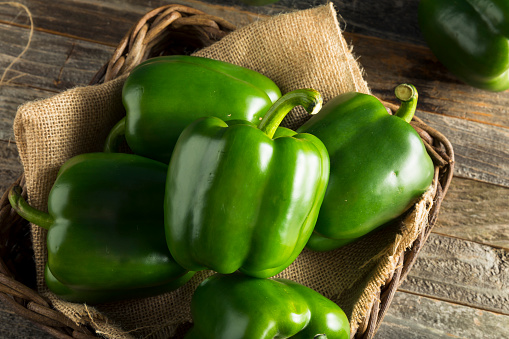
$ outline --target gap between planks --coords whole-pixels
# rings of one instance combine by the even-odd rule
[[[433,300],[443,302],[454,305],[456,305],[478,310],[485,312],[489,312],[493,314],[505,316],[509,316],[509,313],[502,312],[498,312],[487,308],[483,308],[478,306],[472,305],[465,303],[454,301],[448,299],[430,295],[419,293],[404,289],[398,287],[397,292],[405,293],[416,296],[421,297],[427,298]]]

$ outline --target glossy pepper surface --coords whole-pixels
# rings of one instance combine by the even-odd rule
[[[317,338],[330,339],[350,339],[350,326],[346,315],[339,306],[312,289],[286,279],[261,279],[244,276],[239,274],[225,275],[215,274],[201,283],[194,292],[191,302],[191,312],[194,325],[184,339],[251,339],[296,338],[309,339]]]
[[[186,282],[192,275],[173,260],[165,242],[163,202],[167,165],[131,154],[120,154],[89,153],[73,157],[62,166],[48,197],[48,213],[33,209],[23,200],[17,190],[11,190],[9,198],[12,206],[22,217],[48,230],[47,239],[48,258],[45,275],[47,285],[52,291],[63,299],[75,302],[97,303],[153,295],[175,289]]]
[[[227,274],[239,269],[246,274],[258,277],[270,277],[280,272],[292,263],[304,247],[313,229],[327,184],[329,169],[329,159],[323,143],[314,136],[306,133],[298,134],[286,129],[291,136],[272,137],[284,116],[296,105],[302,105],[309,111],[318,110],[321,105],[321,98],[315,90],[298,90],[286,94],[273,105],[258,127],[243,121],[230,122],[230,126],[219,118],[211,117],[199,119],[188,126],[180,136],[170,162],[167,180],[165,206],[165,222],[167,242],[172,255],[179,264],[192,271],[210,269]]]
[[[509,0],[421,0],[419,6],[419,24],[426,42],[439,61],[461,80],[470,85],[479,88],[492,91],[503,91],[509,88]]]
[[[168,163],[174,146],[180,134],[187,125],[200,117],[213,116],[225,120],[245,120],[258,124],[268,109],[281,95],[280,90],[274,82],[258,72],[229,63],[206,58],[187,56],[164,56],[147,60],[136,67],[127,78],[123,88],[122,97],[126,115],[111,131],[105,146],[106,151],[116,150],[123,134],[127,143],[134,153],[163,162]]]
[[[434,173],[434,166],[420,137],[409,123],[414,114],[417,101],[417,92],[412,85],[401,85],[396,88],[396,94],[403,102],[395,115],[390,115],[380,101],[373,96],[355,92],[340,95],[326,103],[321,111],[300,127],[297,131],[310,133],[321,139],[327,148],[330,158],[330,179],[314,232],[307,245],[312,250],[323,251],[338,248],[353,241],[399,216],[409,208],[428,188],[432,182]]]

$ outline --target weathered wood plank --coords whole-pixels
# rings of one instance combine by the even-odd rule
[[[509,129],[484,124],[420,111],[415,114],[422,119],[425,123],[439,131],[447,137],[453,146],[455,153],[455,175],[462,177],[474,179],[490,183],[509,187]]]
[[[31,13],[36,29],[47,31],[96,42],[112,46],[116,46],[135,22],[152,9],[169,4],[183,4],[207,12],[208,14],[220,16],[238,26],[242,26],[259,18],[256,14],[230,8],[193,0],[156,0],[148,2],[132,1],[119,2],[114,0],[97,2],[84,0],[71,2],[64,0],[54,0],[50,2],[43,0],[23,0],[19,2],[27,6]],[[0,12],[0,22],[6,22],[29,26],[30,22],[27,14],[19,8],[9,7],[2,8]]]
[[[432,233],[419,255],[412,269],[400,288],[401,290],[445,300],[472,307],[509,315],[509,251],[459,239],[438,235]]]
[[[48,91],[7,83],[0,86],[0,140],[9,141],[9,140],[14,141],[13,123],[17,109],[19,106],[28,101],[41,99],[49,97],[56,93]]]
[[[434,233],[438,233],[481,243],[487,245],[503,248],[509,252],[509,189],[501,186],[487,184],[473,180],[465,179],[454,177],[446,197],[443,201],[438,220],[433,230]]]
[[[0,140],[0,195],[4,195],[3,194],[11,184],[15,182],[18,177],[22,174],[23,170],[22,165],[19,159],[19,155],[16,144],[12,142],[7,142]]]
[[[109,59],[114,48],[106,46],[38,31],[35,31],[28,51],[12,65],[4,77],[4,81],[52,91],[59,91],[73,87],[80,84],[87,84],[93,76]],[[28,41],[28,29],[4,24],[0,24],[0,74],[3,74],[11,62],[21,53]]]
[[[377,339],[439,339],[461,338],[509,339],[509,316],[475,309],[459,305],[402,292],[396,292],[390,308],[375,337]]]
[[[390,34],[381,39],[363,35],[346,33],[346,38],[353,45],[355,53],[366,72],[366,78],[375,94],[389,100],[394,100],[392,92],[394,87],[404,79],[417,85],[421,95],[419,107],[422,110],[500,126],[509,127],[509,117],[506,110],[509,105],[509,92],[493,93],[476,89],[461,83],[441,65],[427,47],[391,41]],[[34,19],[37,27],[75,36],[81,39],[93,39],[115,46],[135,21],[152,8],[176,1],[153,1],[149,7],[132,0],[120,5],[114,1],[97,3],[82,1],[74,3],[71,9],[67,4],[58,5],[65,0],[42,4],[38,1],[33,0],[24,2],[34,8]],[[238,25],[243,25],[263,17],[249,12],[192,0],[180,2],[203,10],[212,14],[222,16]],[[18,10],[12,9],[4,14],[4,21],[26,24],[26,15]],[[349,8],[354,13],[364,12],[367,5],[346,2],[338,4],[337,8]],[[400,14],[409,10],[406,6],[398,2],[393,5],[399,9],[391,12]],[[91,24],[84,27],[82,22],[93,22],[102,16],[102,22],[96,26]],[[87,18],[74,21],[70,19],[77,13]],[[71,47],[66,46],[60,56],[68,55]],[[63,17],[70,18],[68,23],[61,21]],[[374,18],[367,17],[365,22],[372,22]],[[415,6],[416,2],[412,0],[408,6]],[[363,16],[355,14],[356,20]],[[440,81],[440,89],[435,85]],[[278,6],[285,5],[279,2]]]
[[[82,2],[31,0],[22,0],[18,2],[27,7],[31,14],[35,28],[39,30],[50,31],[60,34],[77,37],[99,42],[105,44],[114,45],[119,42],[123,34],[128,31],[133,22],[139,17],[139,13],[134,13],[131,11],[117,10],[122,6],[107,6],[102,2],[88,3]],[[30,20],[26,12],[20,8],[10,6],[2,5],[2,11],[0,11],[0,21],[28,26],[30,25]]]

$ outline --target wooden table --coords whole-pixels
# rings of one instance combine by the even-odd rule
[[[366,78],[374,94],[391,101],[393,87],[402,82],[411,82],[421,91],[417,116],[447,136],[453,144],[456,155],[455,175],[433,232],[408,277],[399,289],[376,338],[509,338],[509,92],[493,93],[475,89],[461,83],[439,63],[424,43],[417,25],[417,0],[337,0],[335,5],[345,24],[345,36],[365,71]],[[27,101],[49,97],[65,89],[86,84],[111,55],[116,45],[134,22],[151,9],[169,3],[182,3],[222,17],[240,27],[265,16],[322,4],[326,1],[288,0],[262,7],[245,6],[234,0],[211,0],[207,3],[193,0],[125,0],[22,0],[17,4],[23,4],[30,12],[34,24],[31,32],[29,16],[23,8],[0,3],[0,76],[4,75],[0,88],[0,187],[2,193],[22,172],[12,128],[17,106]],[[51,337],[0,303],[0,338],[46,338]],[[30,46],[10,68],[10,63],[22,52],[30,39]]]

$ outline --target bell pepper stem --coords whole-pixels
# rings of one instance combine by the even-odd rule
[[[319,92],[313,89],[299,89],[287,93],[281,97],[271,106],[258,126],[258,128],[272,139],[277,129],[284,118],[293,108],[300,105],[303,106],[306,111],[311,114],[316,114],[322,107],[323,100]]]
[[[401,102],[400,108],[396,111],[395,116],[399,117],[408,123],[412,120],[416,110],[418,98],[418,93],[416,89],[413,85],[409,84],[399,84],[395,89],[395,95]]]
[[[22,192],[21,187],[17,186],[13,186],[10,190],[8,194],[8,198],[10,203],[12,207],[20,216],[28,221],[37,225],[43,228],[48,229],[53,224],[54,220],[49,214],[42,211],[36,209],[29,205],[26,201],[22,196]]]
[[[118,153],[121,144],[125,137],[125,129],[126,117],[123,117],[120,121],[116,123],[109,133],[105,142],[104,148],[104,152],[109,153]]]

